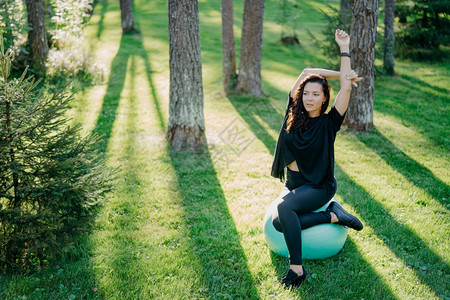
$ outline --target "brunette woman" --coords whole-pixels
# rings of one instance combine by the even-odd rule
[[[345,211],[339,203],[333,201],[324,212],[314,213],[313,211],[323,206],[332,199],[337,189],[337,184],[334,174],[334,141],[343,121],[348,105],[352,85],[357,86],[356,82],[362,80],[351,68],[349,51],[350,37],[345,31],[337,29],[335,33],[335,39],[340,48],[341,64],[339,72],[322,69],[304,69],[290,91],[286,113],[279,136],[275,152],[271,175],[284,181],[286,172],[285,186],[281,194],[282,200],[279,204],[273,218],[275,228],[283,233],[289,252],[289,258],[290,268],[287,274],[282,278],[281,283],[288,287],[294,287],[300,285],[306,277],[307,273],[302,263],[301,242],[301,230],[323,223],[334,223],[352,228],[356,230],[362,230],[363,226],[359,219]],[[326,113],[330,100],[330,87],[326,78],[340,79],[340,90],[337,95],[332,108]]]

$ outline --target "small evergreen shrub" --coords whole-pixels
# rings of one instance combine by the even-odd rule
[[[5,52],[2,42],[0,44],[0,209],[0,270],[6,271],[11,270],[35,271],[57,258],[67,249],[75,236],[87,230],[94,214],[112,186],[114,171],[105,166],[105,156],[93,149],[101,137],[93,134],[81,138],[79,134],[81,126],[69,126],[64,114],[72,97],[63,90],[47,96],[43,90],[37,91],[38,82],[31,77],[26,78],[26,72],[19,78],[10,77],[12,51]]]

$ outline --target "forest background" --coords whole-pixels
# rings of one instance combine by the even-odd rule
[[[266,1],[265,5],[261,68],[263,96],[259,98],[226,94],[223,90],[221,56],[221,10],[219,1],[199,1],[199,12],[205,124],[207,147],[201,151],[173,152],[166,139],[169,116],[169,49],[167,3],[163,1],[134,1],[134,26],[139,32],[124,34],[119,1],[95,1],[91,15],[88,1],[79,10],[82,23],[62,20],[63,26],[48,21],[54,38],[60,28],[73,26],[65,44],[49,38],[50,54],[44,66],[31,60],[24,41],[6,40],[7,46],[17,46],[16,72],[20,75],[24,65],[30,65],[29,73],[45,78],[41,85],[48,94],[69,82],[76,95],[65,113],[72,124],[83,124],[82,136],[93,132],[103,135],[95,150],[104,154],[107,165],[121,170],[114,189],[99,209],[89,228],[61,249],[60,257],[54,261],[34,261],[33,272],[7,272],[0,275],[0,297],[16,299],[83,298],[169,298],[181,299],[204,298],[268,298],[287,299],[303,297],[308,299],[339,298],[409,298],[428,299],[449,297],[449,184],[448,119],[449,81],[448,44],[439,45],[433,52],[426,49],[416,56],[396,54],[395,77],[384,74],[382,61],[383,9],[379,15],[376,59],[373,127],[364,133],[345,128],[339,133],[336,144],[336,176],[340,185],[336,197],[346,208],[364,221],[364,232],[350,234],[342,252],[330,259],[307,261],[311,274],[306,285],[297,290],[286,291],[276,282],[286,271],[287,261],[270,252],[262,232],[262,219],[266,208],[281,190],[281,183],[269,176],[272,156],[289,89],[304,67],[330,67],[330,58],[338,53],[321,52],[311,35],[323,43],[330,39],[327,16],[340,9],[337,1],[290,1],[292,11],[297,12],[296,22],[290,25],[280,22],[281,1]],[[234,26],[237,38],[242,27],[243,4],[235,3]],[[282,31],[292,31],[301,44],[285,45],[280,41]],[[24,39],[27,28],[25,24],[16,37]],[[396,27],[401,28],[400,16],[396,16]],[[333,82],[333,89],[338,91],[338,82]],[[236,38],[236,48],[240,48],[240,39]],[[419,61],[425,57],[435,61]]]

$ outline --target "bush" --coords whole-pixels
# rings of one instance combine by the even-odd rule
[[[82,77],[86,81],[92,81],[98,83],[103,82],[107,67],[102,64],[92,61],[86,48],[85,38],[83,36],[83,29],[92,11],[93,0],[51,0],[51,5],[53,12],[51,19],[49,32],[51,36],[51,46],[46,64],[47,72],[47,79],[54,81],[65,81],[66,78],[72,79],[76,77]]]
[[[396,43],[396,55],[402,58],[406,58],[432,61],[441,59],[449,54],[444,49],[449,46],[450,40],[450,20],[449,15],[450,11],[450,7],[446,1],[431,1],[423,0],[413,1],[401,0],[396,5],[397,15],[400,21],[395,35]]]
[[[72,97],[64,91],[55,92],[52,96],[42,91],[35,91],[38,84],[32,77],[26,78],[26,71],[19,79],[10,77],[12,51],[6,53],[1,42],[0,62],[0,270],[16,270],[33,271],[40,268],[63,253],[69,246],[73,237],[87,230],[94,214],[99,205],[105,198],[107,192],[111,189],[114,172],[105,166],[104,157],[93,148],[101,138],[93,133],[83,138],[79,136],[80,126],[68,126],[64,113]]]
[[[404,59],[414,59],[426,61],[435,61],[439,60],[447,55],[441,48],[440,45],[443,44],[447,47],[448,43],[444,44],[444,39],[439,37],[438,32],[433,28],[425,28],[421,27],[416,24],[406,24],[401,26],[403,30],[395,32],[396,44],[396,55]]]

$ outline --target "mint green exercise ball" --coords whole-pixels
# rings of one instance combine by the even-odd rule
[[[347,233],[348,229],[343,226],[329,223],[327,224],[321,224],[301,231],[302,239],[302,258],[307,259],[324,259],[335,255],[342,249],[347,237]],[[277,254],[287,258],[289,257],[287,246],[283,234],[275,229],[272,222],[272,217],[273,213],[281,199],[277,198],[266,210],[266,212],[263,223],[263,229],[266,240],[271,250]],[[334,198],[325,205],[314,212],[324,211],[332,201],[338,201]]]

